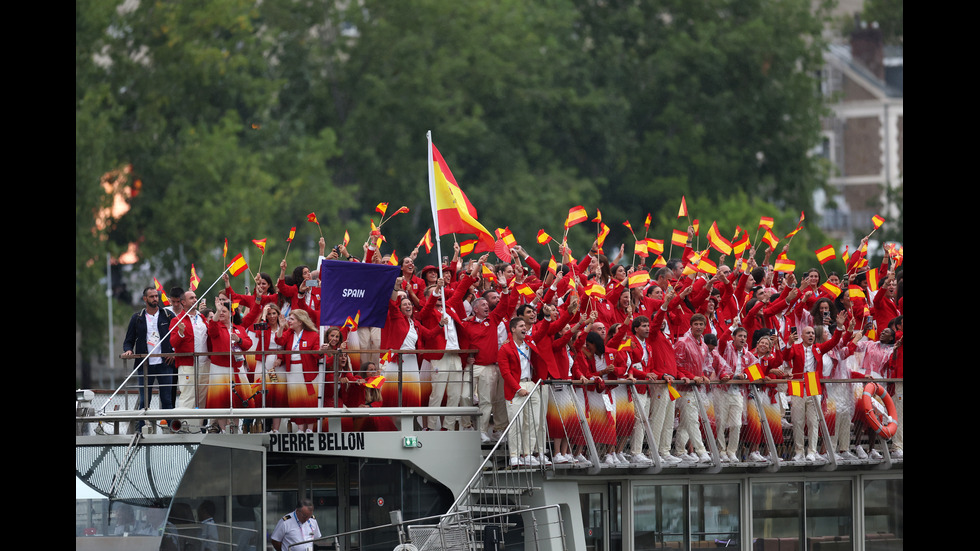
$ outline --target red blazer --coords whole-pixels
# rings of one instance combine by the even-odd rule
[[[170,339],[171,345],[175,353],[191,353],[195,352],[194,334],[192,318],[183,313],[171,320],[170,329]],[[195,356],[179,356],[175,358],[175,366],[177,367],[194,365]],[[178,324],[184,326],[184,337],[180,337],[177,328]],[[210,350],[210,339],[207,344]]]
[[[208,324],[208,334],[211,353],[210,360],[213,365],[224,367],[232,367],[237,368],[242,366],[244,361],[229,355],[231,349],[230,336],[226,328],[218,320],[211,320]],[[239,346],[241,350],[245,351],[251,348],[252,342],[245,329],[239,325],[232,325],[232,329],[241,339]],[[233,365],[229,366],[229,360],[231,357]]]
[[[783,358],[792,368],[792,379],[802,379],[804,375],[805,361],[805,346],[801,343],[797,343],[789,347],[783,349]],[[830,352],[839,342],[845,332],[836,329],[832,338],[824,343],[818,344],[814,343],[811,347],[814,359],[814,370],[817,374],[818,382],[822,375],[822,358],[823,354]]]
[[[509,401],[513,399],[520,387],[521,371],[521,365],[519,353],[516,345],[511,338],[499,348],[497,358],[501,375],[502,375],[504,382],[505,399]],[[525,341],[529,348],[531,353],[531,376],[534,377],[540,363],[540,357],[537,347],[533,342]]]

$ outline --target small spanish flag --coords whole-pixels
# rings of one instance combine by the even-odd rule
[[[531,287],[526,284],[522,283],[517,285],[516,290],[522,295],[526,297],[534,297],[535,293]]]
[[[600,222],[600,230],[597,236],[597,246],[601,249],[604,242],[610,231],[609,227],[603,223]]]
[[[836,253],[832,245],[829,244],[815,251],[818,260],[822,265],[829,260],[836,258]]]
[[[680,397],[680,394],[668,381],[667,386],[667,390],[671,401],[675,401],[676,399]]]
[[[840,294],[842,292],[841,288],[833,284],[828,281],[821,285],[821,288],[836,299]]]
[[[606,293],[605,288],[599,283],[594,283],[585,289],[585,291],[588,296],[592,296],[605,297]]]
[[[190,290],[195,291],[198,287],[201,281],[196,273],[196,269],[193,263],[192,263],[190,280],[189,283]]]
[[[882,216],[878,215],[874,215],[872,218],[872,222],[874,226],[875,229],[878,229],[885,221],[885,220]]]
[[[748,232],[743,233],[741,238],[737,240],[732,243],[733,253],[738,256],[741,256],[742,254],[749,245],[750,242]]]
[[[645,219],[644,224],[645,229],[648,230],[651,224],[652,219],[650,213],[648,213]]]
[[[661,254],[653,264],[652,267],[655,268],[659,268],[666,267],[666,262],[662,255]]]
[[[380,213],[383,217],[385,213],[388,206],[388,202],[380,202],[376,207],[376,212]]]
[[[647,243],[645,239],[635,241],[634,254],[644,258],[648,257],[647,247]]]
[[[776,247],[779,241],[771,231],[768,227],[762,238],[763,242],[767,244],[771,250],[775,250]]]
[[[544,245],[552,241],[553,238],[542,229],[540,229],[537,235],[537,242],[542,245]]]
[[[650,280],[648,272],[644,270],[640,270],[633,273],[629,275],[628,280],[628,285],[630,289],[636,288],[640,288],[646,285]]]
[[[773,270],[776,272],[791,273],[795,270],[796,265],[795,261],[787,259],[776,259]]]
[[[294,238],[295,236],[296,228],[295,227],[291,227],[289,234],[287,238],[287,242],[291,242]]]
[[[652,254],[661,255],[664,250],[664,241],[651,238],[646,238],[647,245],[647,249],[648,253]]]
[[[871,291],[877,291],[879,288],[878,273],[878,269],[870,269],[867,273],[867,277],[868,289]]]
[[[679,209],[677,217],[678,219],[683,217],[688,216],[688,209],[687,209],[685,196],[682,195],[682,200]]]
[[[630,232],[633,233],[633,231],[630,222],[627,220],[623,222],[623,225],[628,228]]]
[[[482,277],[491,281],[495,281],[495,276],[492,270],[485,264],[481,265],[482,273]]]
[[[716,250],[725,255],[731,254],[732,250],[732,246],[728,239],[721,235],[716,222],[714,220],[708,231],[707,236],[710,245]]]
[[[516,240],[511,232],[508,227],[503,229],[499,228],[495,231],[498,239],[502,240],[508,249],[515,247],[517,244]]]
[[[804,388],[806,396],[816,396],[821,394],[820,387],[816,372],[806,372],[804,379]]]
[[[745,372],[748,377],[749,381],[753,382],[758,380],[763,377],[761,366],[757,363],[755,363],[746,368]]]
[[[791,396],[802,397],[804,396],[803,391],[803,385],[801,381],[794,380],[790,380],[788,383],[787,394]]]
[[[399,265],[399,261],[396,254],[394,250],[393,250],[388,261],[388,264],[393,266],[397,266]]]
[[[866,295],[861,287],[857,285],[849,285],[848,289],[849,295],[848,295],[850,299],[860,298],[861,299],[865,299]]]
[[[164,306],[169,306],[170,302],[168,297],[159,281],[154,276],[153,280],[154,286],[159,293],[160,303]]]
[[[379,375],[374,377],[373,377],[364,383],[364,386],[368,388],[378,389],[384,384],[385,380],[384,376]]]
[[[788,239],[792,237],[802,229],[802,226],[798,226],[792,231],[788,234],[787,234],[785,238]]]
[[[229,263],[228,267],[230,272],[232,276],[236,276],[242,273],[247,268],[247,264],[241,253],[240,253]]]
[[[264,254],[266,246],[266,239],[256,240],[253,239],[252,242],[259,248],[262,253],[263,254]]]
[[[764,217],[760,217],[759,228],[766,227],[764,228],[772,229],[774,225],[774,219],[771,217],[766,217],[762,216]]]
[[[672,232],[671,241],[672,245],[680,246],[682,247],[686,245],[687,239],[687,233],[683,231],[674,229]]]
[[[715,275],[717,272],[717,267],[715,263],[710,260],[706,257],[702,257],[699,261],[697,265],[697,272],[703,273],[711,275]]]
[[[564,225],[566,229],[579,223],[587,221],[588,217],[586,211],[583,206],[578,206],[570,209]]]
[[[431,237],[431,228],[429,228],[424,235],[417,246],[418,247],[424,246],[426,253],[429,254],[434,244]]]
[[[307,217],[309,221],[319,225],[318,219],[317,218],[314,212],[310,212]]]
[[[350,240],[349,232],[345,229],[345,232],[343,242],[344,247],[345,247],[349,244]],[[431,248],[431,244],[430,246],[429,248]],[[428,253],[428,248],[427,250]]]
[[[480,241],[473,239],[475,240],[470,240],[464,241],[460,243],[460,255],[464,256],[468,255],[473,252],[475,247]]]
[[[620,344],[617,349],[617,351],[621,351],[625,348],[631,348],[631,338],[628,338]]]
[[[553,255],[552,255],[549,261],[548,267],[548,271],[553,275],[557,276],[557,264]]]
[[[601,223],[602,219],[601,214],[601,212],[598,208],[597,211],[596,217],[591,220],[592,222]]]

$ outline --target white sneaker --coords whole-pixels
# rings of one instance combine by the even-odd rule
[[[719,452],[720,460],[722,462],[729,462],[732,460],[731,459],[726,451],[723,451]]]
[[[701,462],[708,462],[708,463],[712,462],[712,458],[711,457],[707,452],[702,452],[698,457],[698,461]]]
[[[553,461],[556,464],[561,464],[568,463],[569,459],[564,455],[560,453],[554,454]]]
[[[591,467],[591,462],[582,454],[578,454],[580,455],[574,456],[574,460],[578,463],[587,464]]]
[[[517,456],[512,456],[509,462],[511,467],[516,467],[520,465],[520,462]]]
[[[829,463],[829,460],[826,454],[817,454],[816,457],[816,463],[821,464],[825,464]]]
[[[903,458],[903,450],[901,449],[895,449],[890,453],[891,457],[895,459],[899,459]]]
[[[602,461],[602,465],[605,466],[613,467],[617,465],[618,461],[613,454],[607,454]]]
[[[735,453],[729,452],[728,455],[729,458],[732,463],[736,463],[741,462],[737,455]]]
[[[797,462],[805,462],[806,459],[804,455],[800,453],[796,453],[792,458],[792,461]]]
[[[544,454],[543,453],[539,453],[537,459],[541,465],[545,465],[545,466],[553,464],[551,460]]]
[[[540,466],[541,464],[539,460],[533,455],[528,455],[525,459],[525,464],[531,466]]]
[[[810,452],[806,454],[805,458],[807,462],[814,462],[816,461],[816,457],[814,453]]]
[[[633,464],[634,463],[645,464],[649,464],[653,463],[652,459],[651,459],[641,452],[642,453],[633,454],[631,458]]]
[[[484,443],[490,443],[492,439],[488,436],[486,432],[481,432],[481,442]]]
[[[629,459],[625,456],[625,454],[621,452],[617,452],[615,455],[621,464],[628,464],[630,463]]]
[[[845,460],[858,460],[858,458],[855,454],[848,450],[841,453],[840,456]]]
[[[868,454],[864,450],[862,446],[856,446],[855,449],[855,453],[858,459],[859,459],[863,460],[868,458]]]
[[[676,456],[670,454],[666,454],[661,456],[663,462],[669,464],[676,464],[682,462],[682,459]]]
[[[761,453],[757,451],[754,451],[749,454],[748,459],[749,461],[756,462],[766,462],[765,458],[761,455]]]
[[[879,460],[883,459],[883,457],[881,453],[876,449],[873,449],[868,455],[870,459],[875,460]]]

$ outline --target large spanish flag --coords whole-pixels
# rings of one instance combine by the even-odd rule
[[[479,238],[475,248],[476,252],[493,250],[495,237],[477,220],[477,212],[457,183],[444,159],[434,144],[430,143],[431,149],[430,168],[430,196],[437,233],[440,236],[452,233],[475,234]]]

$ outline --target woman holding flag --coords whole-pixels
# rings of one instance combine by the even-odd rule
[[[206,403],[208,409],[223,409],[231,407],[233,393],[236,397],[236,406],[241,406],[241,402],[251,397],[251,385],[246,385],[249,397],[244,397],[240,393],[245,388],[229,388],[232,382],[232,376],[244,365],[244,358],[241,352],[250,348],[253,342],[243,327],[233,323],[229,302],[219,301],[216,306],[214,318],[208,322],[208,336],[211,348],[209,382]],[[209,432],[224,432],[229,419],[216,419],[209,429]],[[230,427],[230,431],[236,430]]]
[[[287,328],[280,337],[276,338],[276,343],[282,346],[283,350],[275,363],[275,367],[282,367],[286,373],[287,389],[287,399],[289,407],[316,407],[318,398],[314,381],[318,374],[318,366],[319,354],[299,354],[300,351],[320,350],[319,332],[304,309],[294,309],[287,317]],[[297,425],[299,431],[314,432],[316,418],[291,418]],[[322,430],[327,431],[327,425]]]

